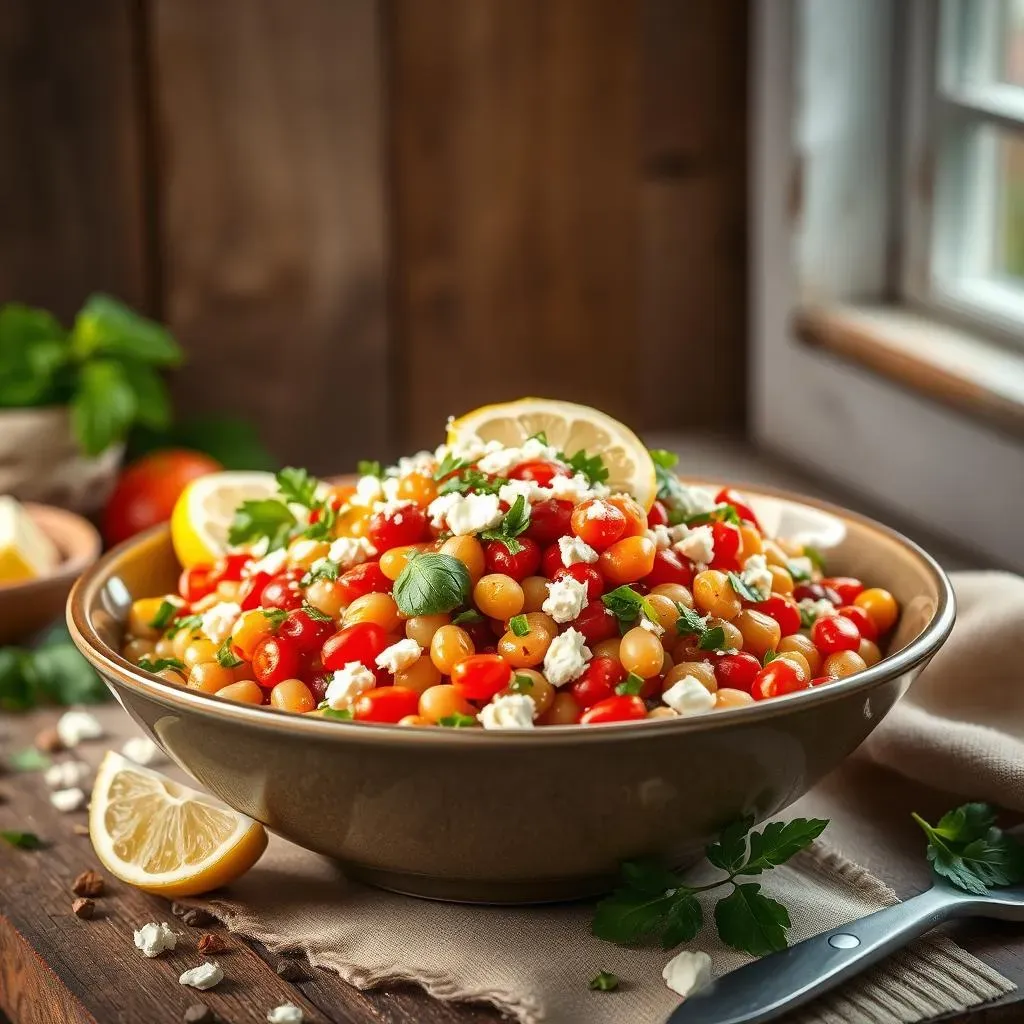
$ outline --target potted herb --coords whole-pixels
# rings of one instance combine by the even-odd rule
[[[104,294],[90,296],[69,330],[47,311],[13,303],[0,307],[0,494],[9,493],[21,499],[50,502],[90,513],[102,505],[113,484],[128,432],[137,425],[159,432],[169,428],[172,407],[160,371],[181,362],[182,351],[167,330]]]

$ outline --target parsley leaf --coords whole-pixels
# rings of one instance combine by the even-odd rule
[[[338,720],[348,721],[353,719],[353,712],[349,709],[334,709],[327,707],[321,709],[323,713],[322,717]]]
[[[317,607],[308,603],[303,603],[301,610],[311,619],[320,622],[332,622],[332,617]]]
[[[269,620],[273,628],[276,630],[286,618],[288,614],[287,610],[278,608],[260,608],[261,613]]]
[[[760,603],[768,599],[758,589],[745,582],[739,574],[730,571],[727,575],[730,583],[734,591],[743,599],[753,603]]]
[[[300,581],[301,587],[306,587],[318,580],[336,581],[340,573],[340,564],[328,558],[324,558],[317,561],[311,569],[307,571]]]
[[[758,883],[736,884],[733,893],[718,902],[715,909],[715,919],[719,934],[723,941],[731,947],[755,956],[762,956],[787,948],[786,930],[791,924],[788,912],[782,904],[762,894]]]
[[[737,873],[747,858],[748,842],[747,838],[755,818],[751,815],[733,822],[722,830],[717,841],[706,848],[706,855],[711,864],[731,874]]]
[[[481,539],[496,540],[501,541],[512,555],[523,550],[523,545],[516,538],[530,526],[530,508],[523,495],[518,495],[515,501],[497,527],[484,531],[480,534]]]
[[[453,728],[465,728],[474,726],[477,724],[474,716],[457,713],[450,715],[441,717],[437,723],[439,726]]]
[[[586,452],[581,449],[571,456],[561,455],[562,460],[577,473],[581,473],[586,476],[591,485],[602,484],[608,480],[610,474],[600,454],[588,457]]]
[[[202,618],[201,614],[194,614],[183,616],[173,621],[171,626],[166,635],[168,639],[172,638],[183,630],[192,631],[201,628]]]
[[[15,752],[8,757],[8,764],[13,770],[23,772],[44,770],[50,766],[52,762],[50,758],[35,747],[29,747]]]
[[[536,440],[540,443],[546,446],[550,446],[547,438],[546,431],[540,430],[526,439],[529,440]]]
[[[531,677],[521,673],[516,673],[512,681],[509,685],[509,689],[514,693],[522,694],[527,693],[533,689],[534,685],[534,681]]]
[[[529,624],[525,614],[521,614],[512,617],[509,621],[509,627],[513,634],[518,637],[523,637],[528,635],[530,631]]]
[[[471,581],[468,570],[463,562],[447,554],[441,553],[423,553],[409,560],[394,584],[393,595],[399,610],[407,617],[448,612],[465,603],[471,591]]]
[[[155,674],[165,669],[169,668],[184,672],[185,666],[182,661],[174,657],[150,659],[144,657],[139,660],[137,667]]]
[[[742,521],[738,511],[732,504],[724,503],[709,511],[683,517],[680,521],[687,526],[694,526],[708,524],[714,522],[723,522],[739,526]]]
[[[276,474],[276,479],[278,490],[286,502],[297,504],[307,508],[312,508],[318,504],[316,500],[317,479],[313,477],[303,468],[285,467]]]
[[[672,470],[678,463],[679,457],[673,453],[663,449],[650,449],[649,454],[656,468]]]
[[[720,626],[706,630],[699,640],[698,644],[698,648],[702,650],[723,650],[726,640],[724,628]]]
[[[230,636],[227,636],[216,652],[216,660],[222,667],[229,668],[237,667],[243,663],[243,659],[235,655],[232,649]]]
[[[815,568],[824,573],[825,571],[825,561],[823,556],[818,549],[810,545],[803,545],[803,555],[810,559]]]
[[[630,672],[625,680],[616,685],[614,692],[620,696],[635,696],[639,695],[643,687],[645,681],[643,677],[634,672]]]
[[[619,984],[619,979],[614,973],[601,970],[589,981],[589,989],[597,991],[613,991],[617,989]]]
[[[433,479],[439,482],[469,466],[470,464],[468,460],[456,457],[449,453],[447,453],[433,474]]]
[[[12,846],[23,849],[32,850],[38,849],[42,847],[43,843],[35,833],[23,831],[11,830],[0,830],[0,838]]]
[[[762,663],[762,667],[765,667],[779,657],[778,652],[771,648],[770,650],[766,651],[763,657]]]
[[[266,538],[268,542],[268,552],[286,546],[292,532],[299,525],[292,511],[281,501],[271,498],[245,500],[235,512],[228,534],[228,540],[231,545],[239,545],[256,542]]]
[[[483,494],[489,494],[497,493],[503,485],[508,484],[508,479],[499,477],[491,478],[478,470],[470,468],[464,468],[444,481],[438,491],[439,496],[450,493],[466,493],[470,491]]]
[[[474,608],[470,608],[455,615],[452,619],[452,624],[459,625],[470,624],[483,621],[483,617],[480,612]]]
[[[796,818],[788,822],[771,822],[760,831],[751,832],[749,838],[749,856],[738,872],[742,874],[757,874],[786,862],[795,854],[806,847],[820,835],[828,824],[828,820]]]
[[[383,478],[385,474],[381,462],[376,460],[361,460],[357,462],[357,471],[360,476],[373,476],[379,479]]]
[[[154,617],[149,624],[151,628],[162,630],[168,626],[174,617],[180,606],[166,599],[164,599],[158,608]]]
[[[679,635],[695,635],[698,640],[698,648],[702,650],[720,650],[725,648],[725,632],[723,627],[719,626],[709,628],[704,618],[692,609],[676,601],[676,607],[680,615],[676,622],[676,630]]]
[[[630,626],[636,623],[643,617],[655,622],[659,622],[657,611],[648,599],[628,585],[622,585],[601,596],[601,600],[618,620],[621,627]]]

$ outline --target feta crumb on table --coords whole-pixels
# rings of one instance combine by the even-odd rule
[[[73,709],[64,713],[58,721],[56,728],[59,739],[66,748],[73,748],[84,740],[96,739],[104,736],[104,731],[98,720],[89,712],[78,709]]]
[[[126,739],[121,751],[123,756],[137,764],[144,766],[148,766],[161,763],[167,759],[158,746],[148,737],[139,736]]]
[[[305,1018],[302,1010],[296,1005],[289,1003],[284,1003],[270,1010],[267,1015],[268,1024],[302,1024]]]
[[[78,810],[86,804],[86,795],[79,786],[55,790],[50,797],[50,802],[56,809],[63,813],[68,813]]]
[[[86,780],[91,770],[88,764],[82,761],[71,760],[53,764],[44,772],[44,779],[47,785],[54,789],[68,789],[78,786]]]
[[[146,957],[151,958],[155,957],[166,950],[175,950],[178,934],[171,929],[166,922],[161,923],[151,922],[144,925],[139,929],[134,931],[134,944]]]
[[[707,953],[701,951],[693,952],[684,950],[671,959],[663,969],[662,975],[667,987],[684,997],[691,995],[708,985],[711,980],[711,960]]]
[[[215,987],[224,977],[224,973],[219,964],[213,961],[209,961],[185,971],[179,976],[179,984],[188,986],[204,991]]]

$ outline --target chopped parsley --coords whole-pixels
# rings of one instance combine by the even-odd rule
[[[529,623],[525,614],[521,614],[513,617],[509,620],[509,627],[513,634],[518,637],[523,637],[528,635],[530,631]]]
[[[527,693],[533,689],[534,685],[534,681],[531,677],[521,673],[516,673],[508,688],[513,692],[520,694]]]
[[[619,977],[613,973],[601,970],[589,981],[589,989],[597,991],[615,991],[619,985]]]
[[[312,620],[320,622],[331,622],[333,618],[317,607],[308,603],[303,603],[301,610]]]
[[[272,627],[276,630],[286,618],[288,613],[285,609],[277,608],[259,608],[261,614],[270,621]]]
[[[621,629],[630,627],[638,622],[642,618],[646,618],[654,622],[658,621],[657,611],[648,599],[628,585],[622,585],[603,595],[601,599],[604,604],[617,618]]]
[[[34,833],[25,831],[13,830],[0,830],[0,839],[2,839],[10,845],[21,849],[30,850],[40,849],[43,845],[39,837]]]
[[[306,587],[319,580],[334,581],[338,579],[340,572],[340,567],[339,563],[328,558],[324,558],[317,561],[314,567],[307,571],[300,581],[301,586]]]
[[[193,631],[199,629],[202,623],[202,616],[198,614],[192,614],[175,619],[166,633],[167,638],[172,638],[183,630]]]
[[[336,720],[349,721],[353,719],[353,712],[349,709],[335,709],[328,707],[323,707],[322,704],[320,709],[323,713],[323,717]]]
[[[185,664],[180,660],[175,657],[151,659],[143,657],[137,662],[137,667],[155,674],[166,669],[173,669],[177,671],[184,672],[185,668]]]
[[[719,626],[709,628],[705,620],[693,610],[677,602],[676,607],[680,614],[679,618],[676,623],[676,627],[678,635],[695,635],[698,640],[698,648],[702,650],[722,650],[725,645],[725,632],[723,627]]]
[[[152,629],[164,630],[169,625],[180,606],[164,598],[159,606],[155,615],[149,624]]]
[[[592,486],[605,483],[609,477],[609,471],[605,465],[601,455],[588,456],[586,452],[581,449],[571,456],[567,456],[563,453],[559,453],[560,459],[576,472],[584,475]]]
[[[441,717],[437,723],[439,726],[451,728],[466,728],[476,726],[476,719],[471,715],[467,715],[459,713],[455,713],[451,715]]]
[[[530,507],[523,495],[518,495],[515,501],[497,527],[484,531],[479,535],[483,539],[500,541],[505,545],[509,553],[513,555],[523,550],[523,546],[516,538],[524,532],[530,525]]]
[[[508,483],[508,479],[499,477],[492,478],[478,470],[468,467],[462,469],[448,477],[441,485],[438,491],[439,495],[454,493],[464,494],[470,491],[481,494],[496,494],[502,486]]]
[[[471,464],[468,460],[456,457],[449,453],[447,453],[433,474],[433,479],[438,482],[442,481],[453,474],[457,473],[466,468]]]
[[[745,600],[754,603],[759,603],[763,602],[768,598],[760,591],[743,580],[742,576],[734,572],[729,572],[727,575],[730,583],[734,591]]]
[[[229,668],[235,668],[243,663],[243,659],[234,654],[231,644],[231,637],[227,636],[216,652],[216,660],[222,667]]]
[[[615,693],[620,696],[639,696],[645,682],[644,678],[634,672],[630,672],[625,680],[616,685],[615,689]]]
[[[380,461],[376,460],[361,460],[357,462],[357,470],[360,476],[372,476],[381,479],[386,475]]]

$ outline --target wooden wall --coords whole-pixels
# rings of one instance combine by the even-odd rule
[[[411,445],[436,444],[446,416],[487,401],[539,393],[595,403],[643,428],[736,429],[744,423],[747,6],[744,0],[222,0],[95,0],[7,0],[0,26],[0,151],[19,158],[0,160],[0,300],[18,297],[70,313],[88,290],[105,288],[167,320],[189,350],[190,363],[174,383],[178,406],[187,411],[223,410],[255,417],[277,455],[325,470],[346,468],[359,454],[391,456]]]

